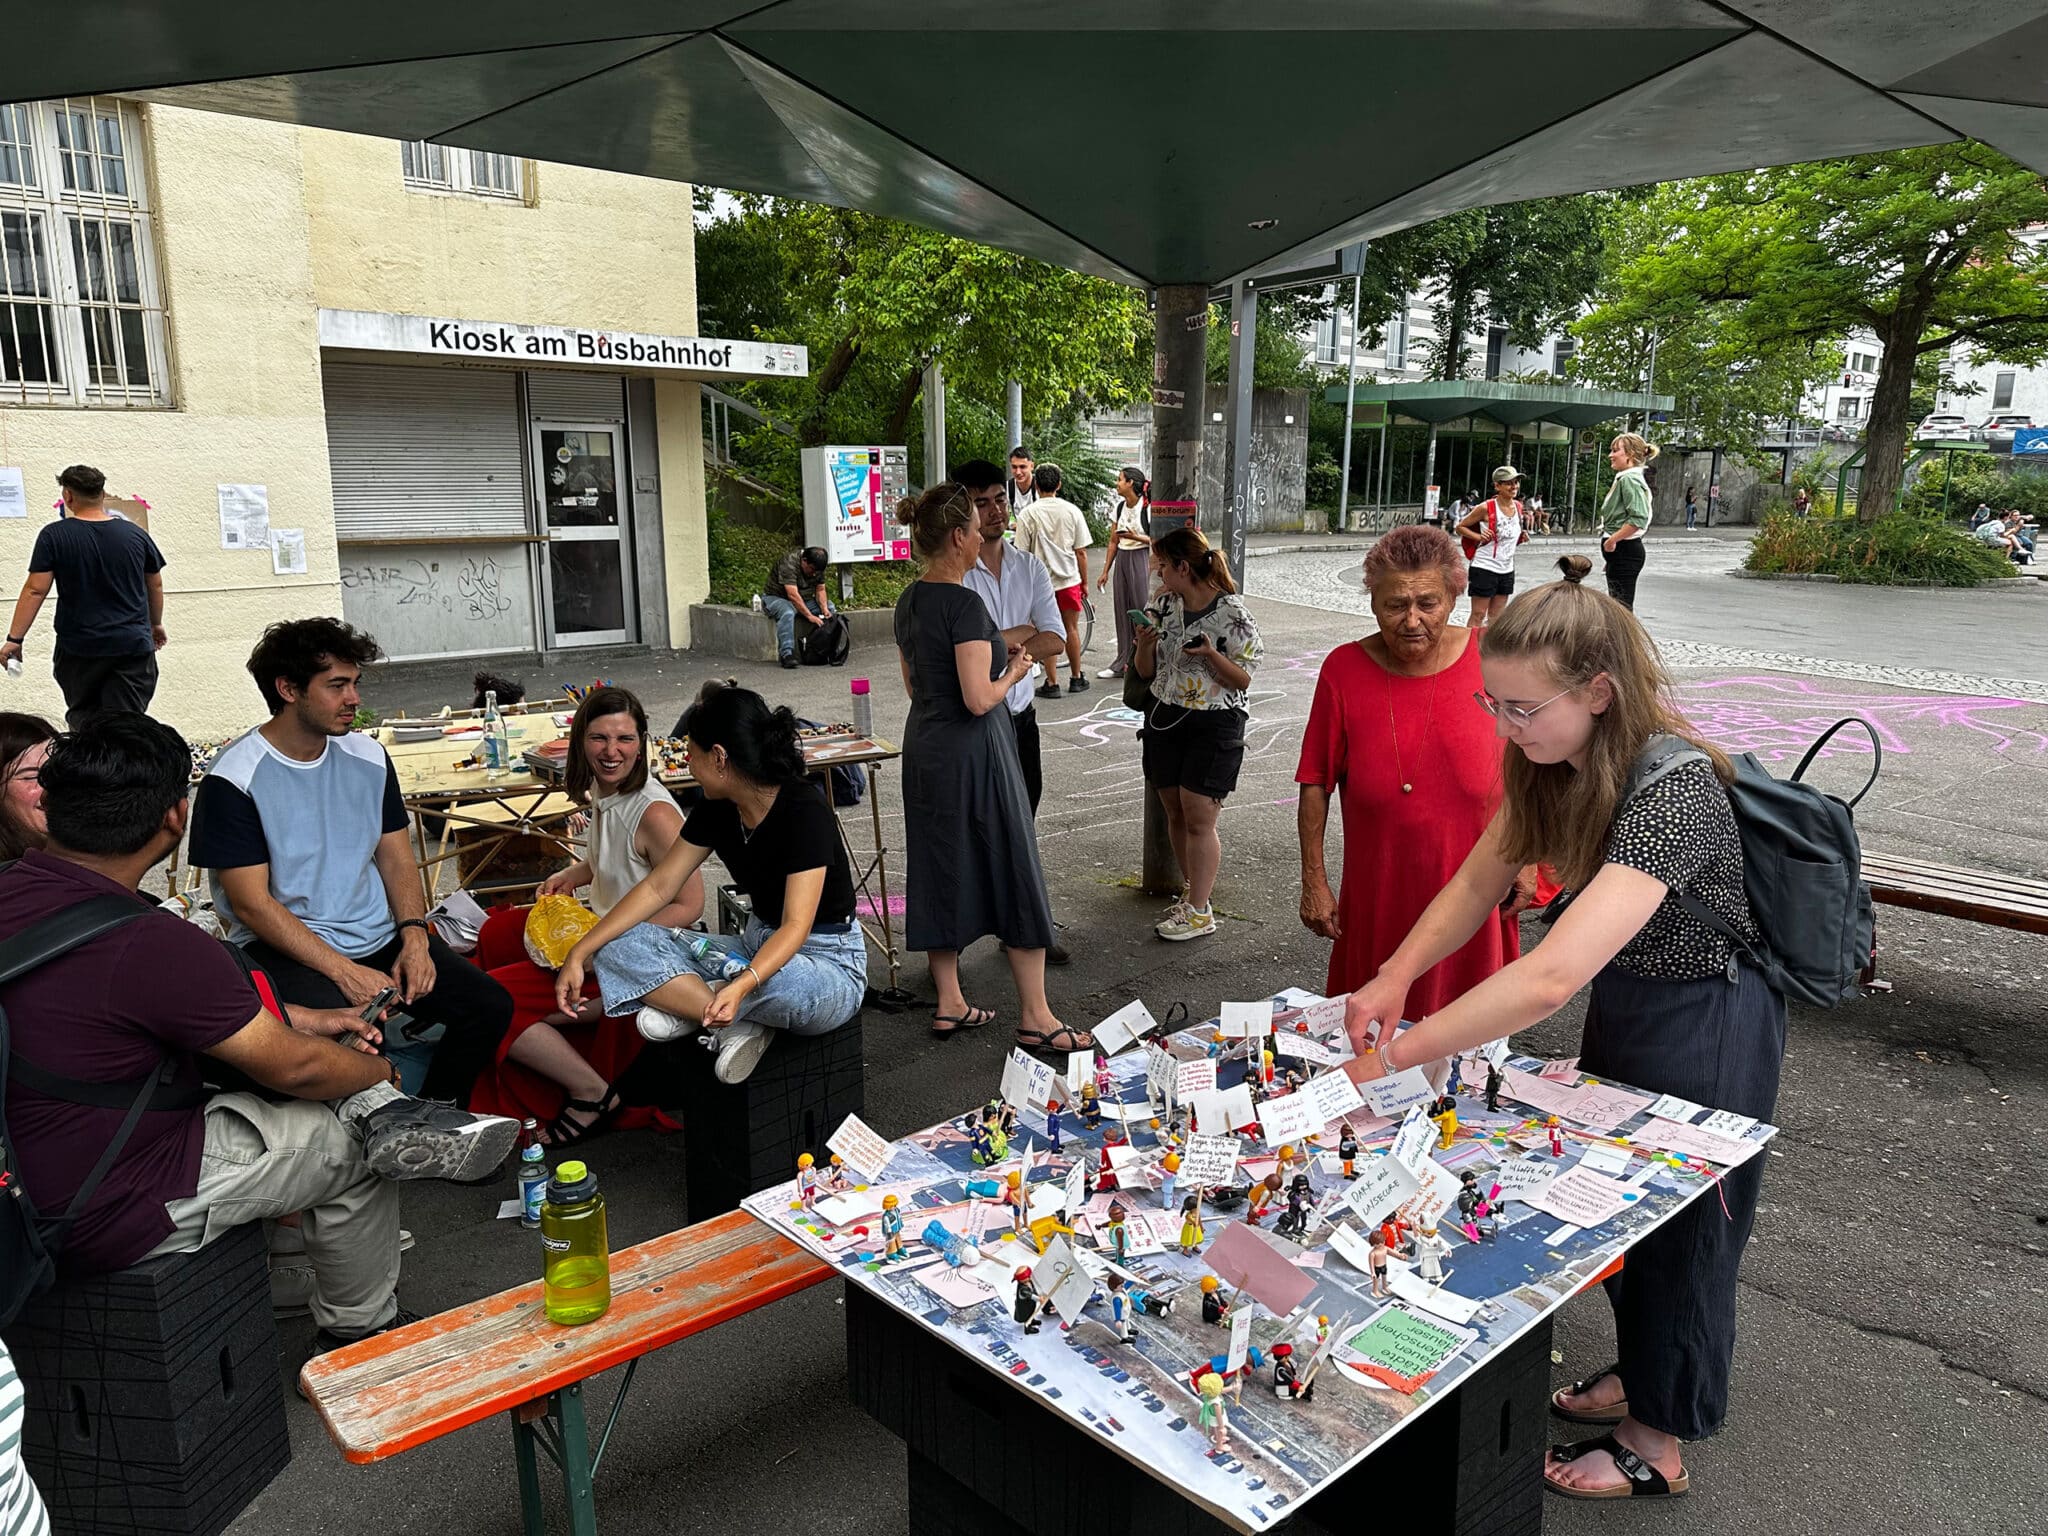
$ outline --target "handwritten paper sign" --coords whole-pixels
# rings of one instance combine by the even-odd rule
[[[1277,1147],[1284,1144],[1298,1144],[1320,1131],[1327,1119],[1318,1113],[1315,1105],[1304,1092],[1266,1099],[1260,1111],[1259,1123],[1268,1147]]]
[[[1094,1067],[1094,1052],[1090,1050],[1068,1052],[1066,1070],[1062,1077],[1070,1095],[1077,1095],[1083,1083],[1092,1080]]]
[[[1315,1000],[1302,1010],[1302,1019],[1311,1034],[1328,1037],[1343,1029],[1345,1024],[1348,996]]]
[[[1241,1304],[1232,1311],[1228,1349],[1225,1366],[1226,1376],[1242,1368],[1247,1358],[1253,1317],[1258,1308],[1249,1304]]]
[[[1432,1101],[1436,1095],[1423,1068],[1413,1067],[1388,1076],[1358,1085],[1365,1104],[1378,1114],[1391,1119],[1413,1106]]]
[[[1071,1214],[1080,1211],[1086,1198],[1087,1169],[1084,1162],[1077,1160],[1070,1169],[1064,1184],[1064,1201],[1063,1208]]]
[[[1342,1201],[1369,1226],[1377,1223],[1417,1191],[1420,1182],[1410,1168],[1391,1157],[1370,1156],[1360,1160],[1358,1178],[1350,1183],[1342,1193]]]
[[[887,1166],[893,1151],[893,1144],[868,1127],[857,1115],[849,1115],[826,1142],[828,1150],[839,1154],[848,1166],[871,1182],[877,1179]]]
[[[1185,1101],[1197,1094],[1214,1093],[1217,1089],[1217,1064],[1213,1059],[1203,1058],[1198,1060],[1176,1063],[1172,1089],[1178,1099]]]
[[[1314,1105],[1319,1124],[1326,1125],[1364,1107],[1364,1099],[1348,1075],[1342,1072],[1329,1072],[1310,1080],[1298,1096],[1305,1098]]]
[[[1290,1031],[1282,1031],[1275,1035],[1273,1048],[1277,1056],[1286,1056],[1313,1065],[1332,1065],[1341,1059],[1335,1049],[1312,1036]]]
[[[1370,1245],[1366,1239],[1350,1229],[1341,1225],[1332,1228],[1329,1238],[1330,1248],[1357,1270],[1368,1275],[1372,1272]]]
[[[1755,1118],[1741,1115],[1725,1110],[1716,1110],[1700,1123],[1700,1129],[1713,1134],[1734,1138],[1744,1137],[1758,1122]]]
[[[1460,1180],[1435,1159],[1425,1158],[1416,1172],[1420,1181],[1420,1188],[1399,1206],[1400,1218],[1419,1230],[1437,1225],[1444,1212],[1452,1206],[1460,1190]]]
[[[1639,1192],[1616,1180],[1575,1166],[1555,1178],[1549,1186],[1527,1197],[1524,1203],[1582,1228],[1595,1226],[1607,1220],[1641,1197]]]
[[[1579,1100],[1574,1118],[1578,1123],[1603,1134],[1610,1133],[1645,1109],[1652,1101],[1652,1096],[1601,1084],[1589,1084],[1578,1088]]]
[[[1047,1243],[1044,1251],[1032,1265],[1034,1282],[1041,1296],[1049,1297],[1056,1312],[1066,1323],[1077,1321],[1094,1290],[1093,1282],[1063,1238],[1055,1235]]]
[[[1446,1289],[1443,1285],[1430,1283],[1409,1268],[1391,1268],[1387,1284],[1397,1298],[1455,1324],[1468,1323],[1478,1312],[1481,1303]]]
[[[1598,1174],[1620,1177],[1626,1174],[1632,1161],[1629,1149],[1610,1142],[1592,1142],[1587,1144],[1577,1165]]]
[[[1682,1098],[1666,1094],[1657,1098],[1649,1107],[1647,1113],[1654,1118],[1686,1123],[1694,1121],[1703,1111],[1704,1107]]]
[[[1270,1001],[1254,1002],[1222,1002],[1220,1009],[1219,1031],[1229,1038],[1261,1037],[1272,1033],[1273,1011]]]
[[[1504,1072],[1502,1090],[1508,1096],[1542,1112],[1576,1120],[1578,1115],[1580,1091],[1523,1071],[1510,1069]]]
[[[1232,1181],[1237,1164],[1239,1146],[1236,1138],[1226,1135],[1194,1135],[1189,1138],[1181,1154],[1181,1167],[1178,1177],[1180,1184],[1190,1189],[1222,1185]]]
[[[1428,1159],[1429,1148],[1438,1138],[1438,1129],[1419,1106],[1410,1110],[1397,1131],[1388,1155],[1420,1178],[1420,1164]]]
[[[1494,1178],[1502,1197],[1522,1200],[1548,1186],[1556,1175],[1556,1165],[1544,1159],[1526,1158],[1504,1163],[1496,1171]]]
[[[1335,1356],[1340,1363],[1405,1394],[1415,1393],[1477,1337],[1471,1331],[1413,1315],[1402,1307],[1389,1305],[1339,1345]]]
[[[1680,1122],[1656,1120],[1649,1123],[1631,1138],[1640,1144],[1679,1153],[1689,1158],[1699,1158],[1728,1167],[1735,1166],[1755,1155],[1761,1148],[1759,1143],[1740,1138],[1715,1134],[1703,1125],[1696,1126]]]
[[[1094,1029],[1097,1047],[1105,1056],[1114,1056],[1157,1027],[1157,1022],[1142,1001],[1134,1000],[1098,1023]]]
[[[1496,1067],[1504,1067],[1510,1055],[1508,1037],[1504,1036],[1489,1043],[1481,1049],[1481,1054],[1486,1061]]]
[[[1571,1058],[1546,1061],[1539,1070],[1539,1076],[1544,1079],[1558,1081],[1570,1084],[1576,1079],[1579,1058],[1575,1056]]]
[[[1003,1100],[1021,1110],[1028,1107],[1047,1105],[1052,1096],[1055,1074],[1049,1065],[1038,1060],[1020,1047],[1014,1047],[1005,1062],[999,1090]]]

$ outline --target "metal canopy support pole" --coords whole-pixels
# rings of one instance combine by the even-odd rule
[[[1183,518],[1188,526],[1198,526],[1205,410],[1206,337],[1209,285],[1185,284],[1160,288],[1154,297],[1155,347],[1152,428],[1152,503],[1157,534],[1161,517]],[[1153,895],[1173,895],[1179,892],[1180,874],[1156,791],[1148,784],[1144,790],[1142,890]]]
[[[935,359],[925,368],[922,387],[924,416],[925,457],[925,485],[928,489],[946,479],[949,473],[947,459],[945,386],[941,364]]]
[[[1430,422],[1424,465],[1422,496],[1425,513],[1428,509],[1428,500],[1430,489],[1435,483],[1435,467],[1437,447],[1438,423]]]
[[[1232,284],[1229,361],[1225,411],[1225,485],[1227,499],[1222,528],[1222,545],[1232,573],[1242,580],[1250,512],[1253,381],[1258,292],[1242,278]]]
[[[1021,382],[1011,379],[1006,386],[1006,424],[1008,440],[1005,446],[1005,453],[1023,445],[1023,404]]]
[[[1361,278],[1354,274],[1350,330],[1347,347],[1346,370],[1347,389],[1344,406],[1343,444],[1340,477],[1340,499],[1336,524],[1332,532],[1344,531],[1348,526],[1348,508],[1353,448],[1354,397],[1357,379],[1356,362]]]
[[[1378,484],[1375,506],[1375,528],[1385,528],[1388,481],[1389,433],[1391,409],[1389,403],[1383,403],[1380,430]]]
[[[1574,531],[1576,507],[1576,482],[1578,467],[1577,426],[1570,426],[1567,430],[1566,444],[1567,474],[1565,532],[1569,535]]]

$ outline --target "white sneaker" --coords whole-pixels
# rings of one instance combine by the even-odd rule
[[[1175,917],[1157,926],[1155,931],[1162,939],[1178,942],[1207,936],[1216,932],[1216,921],[1210,908],[1197,909],[1186,905]]]
[[[1100,680],[1111,680],[1121,678],[1123,674],[1118,668],[1113,666],[1104,668],[1097,672],[1096,677]]]
[[[1155,932],[1163,937],[1169,927],[1182,922],[1191,908],[1184,895],[1169,906],[1165,915],[1155,926]]]
[[[653,1005],[641,1007],[636,1017],[636,1027],[643,1038],[650,1042],[660,1043],[675,1040],[690,1032],[694,1026],[688,1020]]]
[[[770,1031],[764,1026],[742,1021],[727,1026],[718,1032],[718,1055],[714,1070],[719,1082],[735,1084],[745,1080],[758,1065],[770,1042]]]

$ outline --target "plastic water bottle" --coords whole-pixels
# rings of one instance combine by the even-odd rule
[[[871,737],[873,732],[872,704],[869,679],[855,677],[850,684],[852,700],[853,723],[858,734],[864,737]]]
[[[522,1206],[521,1225],[528,1229],[537,1229],[540,1225],[541,1212],[549,1176],[544,1160],[544,1148],[538,1143],[536,1122],[529,1118],[523,1123],[521,1149],[518,1171],[518,1184]]]
[[[3,665],[6,672],[10,677],[18,678],[23,675],[23,667],[19,656],[10,659]]]
[[[762,595],[757,592],[752,595],[751,604],[752,611],[757,615],[764,612],[764,604]]]
[[[608,1310],[611,1298],[605,1202],[594,1175],[581,1160],[562,1162],[547,1186],[540,1222],[544,1252],[544,1311],[551,1323],[572,1326],[594,1321]]]
[[[714,946],[709,935],[686,931],[684,938],[685,945],[693,960],[701,961],[718,949],[724,956],[720,971],[721,978],[728,979],[735,977],[745,970],[748,962],[743,956]]]
[[[487,779],[495,779],[504,775],[509,766],[509,741],[503,719],[498,709],[496,691],[486,691],[483,718],[483,739],[481,744]]]

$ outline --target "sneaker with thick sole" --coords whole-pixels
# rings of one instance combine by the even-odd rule
[[[1062,697],[1062,688],[1057,682],[1051,682],[1036,688],[1036,697],[1044,699],[1057,699]]]
[[[439,1179],[467,1183],[491,1177],[500,1168],[517,1138],[520,1122],[506,1117],[471,1114],[437,1102],[402,1097],[373,1110],[359,1122],[365,1158],[374,1173],[393,1180]]]
[[[1187,900],[1183,897],[1174,901],[1169,907],[1165,915],[1155,926],[1155,933],[1164,936],[1166,929],[1182,921],[1190,908]]]
[[[719,1081],[731,1085],[745,1080],[758,1065],[770,1042],[770,1032],[766,1026],[741,1021],[727,1026],[717,1032],[717,1056],[714,1072]]]
[[[1064,966],[1070,964],[1072,959],[1071,952],[1056,940],[1048,944],[1045,953],[1045,963],[1054,966]]]
[[[673,1041],[690,1033],[696,1026],[676,1014],[652,1005],[641,1007],[636,1017],[636,1029],[645,1040],[656,1043]]]
[[[1122,668],[1113,665],[1102,669],[1096,673],[1097,680],[1109,680],[1120,679],[1124,674]]]
[[[1179,942],[1207,936],[1216,932],[1216,921],[1212,911],[1188,908],[1154,930],[1164,940]]]
[[[1076,674],[1071,677],[1066,686],[1067,690],[1070,694],[1089,690],[1091,686],[1085,674]]]

